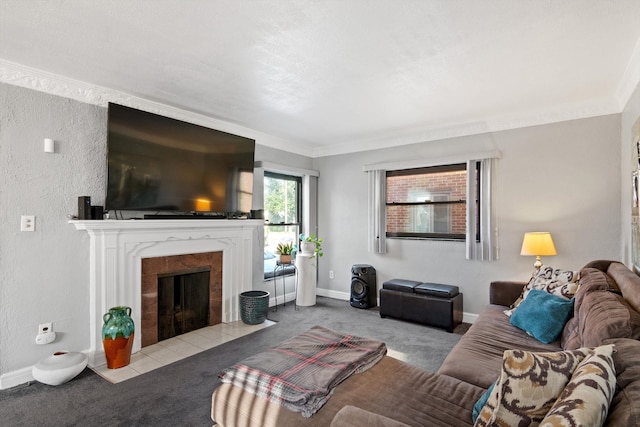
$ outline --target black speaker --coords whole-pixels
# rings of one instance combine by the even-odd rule
[[[103,220],[104,218],[104,211],[103,206],[97,205],[92,205],[91,208],[91,219],[96,220]]]
[[[364,264],[357,264],[352,266],[351,270],[352,274],[351,282],[350,305],[357,308],[361,308],[365,309],[377,306],[377,297],[376,270],[372,266]]]
[[[79,196],[78,199],[78,214],[77,216],[79,220],[88,220],[92,219],[91,208],[91,198],[88,196]]]

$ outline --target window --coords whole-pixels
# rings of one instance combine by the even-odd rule
[[[386,237],[403,237],[466,240],[467,190],[467,165],[463,163],[450,165],[389,171],[386,172]],[[479,189],[479,169],[475,169],[475,185]],[[479,209],[473,209],[476,214],[476,224],[479,224]],[[478,207],[479,198],[475,202]],[[476,242],[480,236],[476,234]]]
[[[301,231],[301,213],[302,177],[285,175],[264,171],[264,212],[265,216],[264,239],[265,244],[264,253],[264,279],[273,278],[277,260],[276,249],[279,242],[292,242],[295,246],[298,242],[298,237]],[[293,273],[293,267],[278,269],[278,275]]]

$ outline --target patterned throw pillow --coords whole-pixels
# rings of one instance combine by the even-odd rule
[[[510,309],[504,311],[505,314],[510,317],[519,304],[525,299],[529,292],[534,289],[543,290],[551,294],[569,299],[573,298],[579,286],[578,280],[579,278],[579,271],[575,271],[556,269],[552,267],[543,267],[539,270],[536,270],[527,284],[523,289],[519,298],[511,305]]]
[[[486,404],[481,411],[474,425],[479,426],[501,425],[510,426],[537,424],[541,422],[571,378],[573,372],[579,364],[592,350],[583,348],[577,350],[547,353],[536,353],[519,350],[508,350],[504,352],[502,370],[495,387]]]
[[[608,345],[595,348],[593,353],[584,358],[575,370],[571,379],[540,425],[542,427],[577,426],[602,426],[605,422],[610,404],[616,388],[616,375],[612,355],[614,351],[614,345]]]

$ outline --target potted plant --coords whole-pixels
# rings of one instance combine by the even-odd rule
[[[282,242],[277,245],[276,249],[276,253],[280,255],[280,264],[291,264],[291,256],[293,249],[293,242],[284,243],[286,242]]]
[[[322,244],[325,239],[317,237],[314,233],[305,237],[302,233],[299,237],[301,241],[300,248],[301,254],[312,254],[311,258],[319,257],[323,256]]]

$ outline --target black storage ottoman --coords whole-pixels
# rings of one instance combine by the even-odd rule
[[[425,282],[420,282],[402,279],[393,279],[383,283],[383,287],[380,291],[380,315],[383,319],[387,316],[431,326],[440,327],[452,333],[454,328],[462,322],[463,310],[463,297],[457,286]]]

